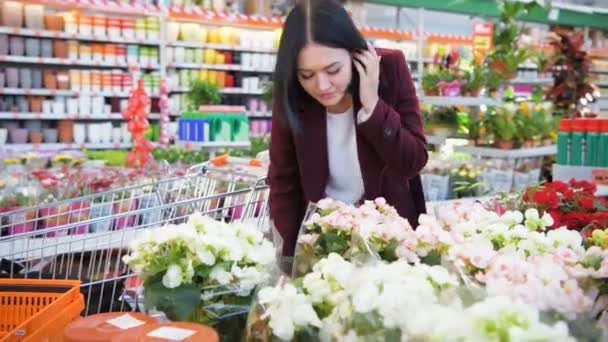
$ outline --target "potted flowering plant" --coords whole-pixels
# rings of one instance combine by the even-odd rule
[[[34,202],[34,198],[25,192],[17,191],[3,197],[0,201],[0,208],[5,214],[2,216],[5,218],[8,229],[8,235],[14,235],[34,231],[36,227],[36,211],[32,210],[27,210],[28,207],[31,207]]]
[[[555,223],[552,227],[558,227],[565,226],[571,229],[581,231],[587,228],[608,226],[608,201],[594,195],[597,188],[595,184],[585,181],[576,181],[574,179],[567,183],[557,181],[528,187],[521,196],[521,206],[525,208],[529,207],[536,208],[551,215]]]
[[[395,209],[387,205],[385,199],[379,198],[374,201],[367,201],[358,208],[330,199],[324,199],[309,208],[309,214],[301,229],[297,240],[292,275],[297,276],[308,273],[316,262],[332,253],[340,255],[350,260],[364,260],[375,254],[383,260],[392,261],[396,260],[400,257],[409,258],[413,261],[417,260],[416,256],[411,253],[411,245],[414,238],[414,232],[407,220],[399,217]]]
[[[516,107],[513,105],[508,104],[503,107],[496,108],[494,112],[489,114],[484,118],[485,122],[484,123],[487,128],[489,133],[493,135],[497,147],[503,149],[513,149],[517,135],[517,127],[514,118],[514,114]]]
[[[569,331],[561,321],[554,326],[540,321],[539,309],[530,304],[504,296],[482,298],[471,303],[470,298],[475,292],[462,288],[458,276],[444,267],[419,264],[411,265],[404,261],[389,263],[378,262],[361,265],[345,260],[337,254],[331,254],[316,264],[312,272],[301,278],[261,289],[257,296],[257,304],[252,310],[247,326],[246,342],[279,341],[397,341],[494,340],[499,336],[506,341],[518,340],[516,330],[522,339],[537,333],[550,339],[569,339]]]
[[[146,229],[132,242],[130,254],[122,258],[143,280],[145,308],[161,310],[170,320],[190,321],[212,325],[218,330],[223,340],[235,341],[240,340],[240,335],[244,328],[245,319],[255,289],[269,279],[274,269],[276,250],[270,241],[264,238],[263,233],[254,226],[239,223],[227,224],[196,213],[190,216],[185,224]],[[230,315],[235,320],[227,320]]]

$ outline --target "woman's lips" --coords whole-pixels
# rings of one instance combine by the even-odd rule
[[[320,94],[320,98],[324,100],[329,100],[333,98],[334,96],[335,98],[336,92],[330,92],[332,93],[328,93]]]

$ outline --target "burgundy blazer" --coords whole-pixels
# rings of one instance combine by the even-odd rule
[[[425,203],[419,173],[426,164],[428,157],[418,101],[409,69],[401,50],[376,49],[381,57],[380,67],[379,100],[371,116],[356,128],[358,156],[364,183],[364,199],[374,199],[381,196],[415,227],[419,215],[425,212]],[[293,255],[296,240],[308,203],[316,202],[325,197],[325,190],[329,172],[328,165],[326,122],[326,109],[317,102],[303,104],[299,109],[302,131],[294,134],[280,113],[280,107],[276,98],[273,108],[268,180],[270,187],[269,202],[270,216],[284,241],[283,254],[289,256]],[[355,98],[354,116],[362,106]]]

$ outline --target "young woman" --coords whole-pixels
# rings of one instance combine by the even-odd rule
[[[402,52],[375,48],[368,45],[340,3],[335,0],[305,0],[296,5],[286,19],[280,44],[274,78],[274,100],[272,122],[269,175],[270,193],[269,202],[271,218],[284,240],[283,255],[293,256],[296,239],[308,203],[329,197],[356,205],[363,200],[382,197],[415,227],[419,215],[426,211],[419,174],[427,161],[426,144],[414,85]]]

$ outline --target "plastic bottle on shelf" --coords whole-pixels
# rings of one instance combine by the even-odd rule
[[[145,40],[147,36],[146,29],[146,19],[144,18],[137,18],[139,19],[135,19],[135,38],[141,40]]]
[[[93,60],[97,62],[102,62],[104,61],[104,57],[105,51],[104,44],[92,44],[92,48]]]
[[[586,122],[586,148],[584,164],[586,166],[598,166],[598,153],[599,149],[600,127],[600,121],[596,119],[587,119]]]
[[[598,155],[597,166],[604,167],[608,167],[608,119],[599,119],[600,133],[598,145]]]
[[[79,13],[78,20],[78,31],[80,35],[85,36],[91,36],[93,31],[93,26],[92,17],[80,14]]]
[[[139,46],[137,45],[128,45],[127,48],[126,54],[127,54],[126,58],[128,63],[138,63],[139,57]]]
[[[73,91],[80,91],[81,87],[81,75],[80,70],[75,69],[71,69],[69,73],[70,73],[70,89]]]
[[[113,17],[109,17],[108,19],[107,17],[107,33],[109,38],[112,39],[120,39],[122,35],[121,34],[121,22],[120,18]]]
[[[584,159],[586,152],[586,119],[574,119],[572,122],[572,129],[570,165],[579,166],[585,165]]]
[[[78,59],[79,51],[79,45],[78,41],[68,41],[68,58],[71,60],[76,60]]]
[[[64,25],[64,31],[69,34],[74,34],[78,33],[78,20],[77,16],[75,12],[68,12],[63,15]]]
[[[107,17],[98,15],[92,17],[93,35],[101,37],[105,37],[106,35],[106,29],[107,21],[106,23],[106,18]]]
[[[124,18],[122,19],[121,20],[121,25],[122,37],[125,39],[134,39],[135,37],[135,19],[129,18]]]
[[[115,58],[117,63],[126,63],[127,61],[126,55],[127,53],[127,49],[125,45],[115,45]]]
[[[115,45],[106,43],[104,46],[104,59],[106,63],[113,64],[117,62],[116,57],[116,52]]]

